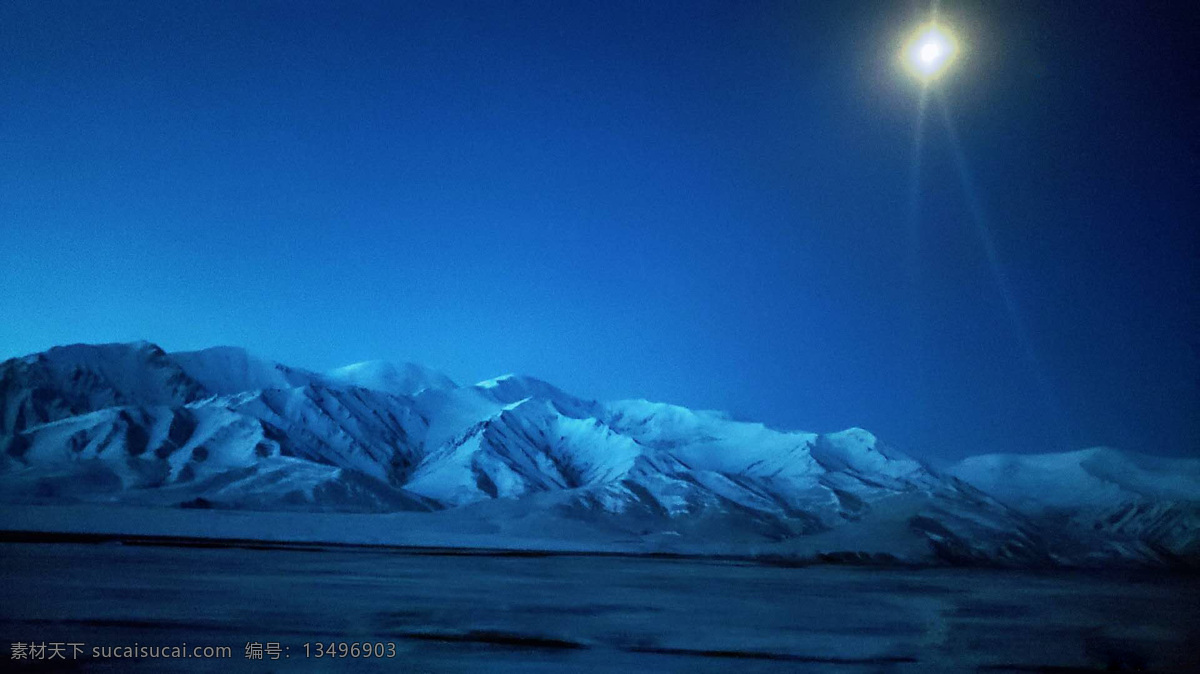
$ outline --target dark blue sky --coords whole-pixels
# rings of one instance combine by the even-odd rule
[[[532,374],[598,399],[635,396],[732,411],[740,417],[822,432],[860,424],[913,453],[946,458],[984,451],[1047,451],[1104,443],[1159,454],[1200,454],[1197,190],[1200,180],[1195,32],[1200,20],[1195,2],[945,2],[942,13],[964,40],[964,57],[931,97],[925,118],[919,182],[912,175],[919,89],[894,63],[902,37],[924,17],[913,3],[403,3],[56,3],[41,1],[0,4],[0,358],[63,343],[151,339],[172,350],[231,343],[292,364],[319,369],[370,358],[419,361],[467,382],[510,371]],[[997,265],[990,263],[980,232],[990,233]]]

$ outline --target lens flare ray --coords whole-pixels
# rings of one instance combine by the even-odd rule
[[[1029,329],[1023,317],[1021,309],[1001,262],[992,232],[977,194],[967,160],[958,137],[957,130],[944,97],[938,95],[938,104],[946,131],[970,218],[981,245],[998,292],[1003,302],[1015,335],[1029,363],[1051,418],[1059,427],[1060,441],[1065,442],[1068,436],[1061,404],[1051,382],[1042,365]]]

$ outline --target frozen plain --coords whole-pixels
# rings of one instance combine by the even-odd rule
[[[560,672],[565,671],[776,672],[1145,671],[1184,672],[1200,670],[1200,577],[1161,573],[812,566],[793,568],[726,561],[587,554],[514,555],[428,550],[370,550],[323,546],[295,549],[156,545],[0,542],[0,623],[7,641],[81,642],[90,647],[152,644],[232,647],[228,660],[108,660],[85,657],[53,668],[77,671],[249,671]],[[304,642],[394,642],[395,659],[304,658]],[[288,656],[277,661],[244,659],[246,642],[279,642]],[[26,663],[32,672],[52,663]]]

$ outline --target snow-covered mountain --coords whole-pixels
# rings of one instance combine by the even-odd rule
[[[100,502],[147,505],[270,510],[378,512],[443,511],[450,522],[504,531],[579,531],[652,549],[758,552],[786,556],[864,556],[911,561],[943,560],[1023,564],[1123,561],[1185,563],[1198,557],[1199,462],[1167,462],[1105,450],[1037,457],[974,457],[943,473],[895,450],[861,428],[825,434],[777,430],[712,412],[641,400],[601,402],[578,398],[536,378],[508,375],[465,387],[424,366],[367,362],[321,374],[289,367],[228,347],[170,354],[150,343],[66,346],[0,363],[0,501],[29,503]]]
[[[1170,459],[1140,455],[1101,446],[1073,452],[1038,455],[991,454],[970,457],[950,468],[947,472],[984,491],[1000,501],[1029,516],[1071,531],[1087,532],[1104,547],[1146,547],[1156,552],[1192,558],[1200,557],[1200,459]]]
[[[1137,501],[1200,501],[1200,459],[1170,459],[1139,455],[1104,447],[1098,447],[1072,452],[1036,455],[994,454],[972,456],[951,467],[948,472],[987,492],[997,499],[1023,511],[1036,512],[1057,508],[1106,507],[1115,503]]]

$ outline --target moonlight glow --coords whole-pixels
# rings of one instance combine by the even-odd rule
[[[944,73],[958,52],[958,41],[942,26],[931,22],[920,27],[907,41],[901,53],[901,60],[907,70],[927,84]]]

